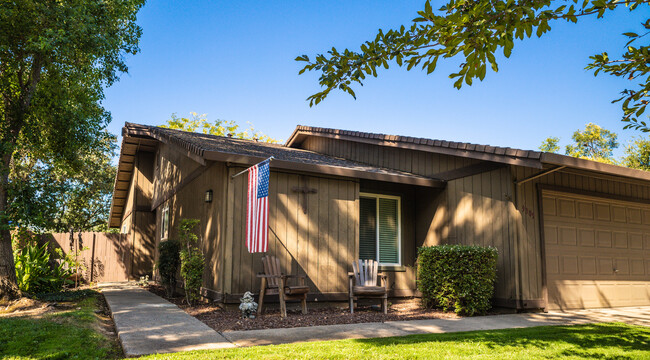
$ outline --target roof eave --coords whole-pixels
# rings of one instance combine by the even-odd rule
[[[568,167],[608,174],[650,181],[650,172],[609,164],[599,162],[591,160],[578,158],[552,153],[542,153],[541,160],[542,163]]]
[[[428,187],[441,188],[446,186],[446,181],[418,176],[385,173],[361,170],[329,165],[322,165],[301,163],[279,160],[273,160],[270,164],[272,168],[312,173],[355,178],[390,182]],[[206,151],[204,154],[205,159],[211,161],[217,161],[235,163],[245,165],[253,165],[266,159],[262,157],[251,156],[212,151]]]
[[[425,144],[411,143],[368,137],[370,138],[340,134],[325,133],[306,130],[299,125],[287,142],[285,146],[292,147],[298,146],[308,136],[315,136],[375,145],[382,146],[414,150],[463,157],[512,165],[529,167],[538,169],[542,169],[543,165],[539,159],[528,158],[506,155],[499,155],[491,153],[480,152],[457,148],[451,148]]]

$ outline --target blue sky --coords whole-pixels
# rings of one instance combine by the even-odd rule
[[[319,90],[317,73],[297,75],[302,65],[293,58],[303,54],[312,56],[333,47],[357,49],[363,41],[373,38],[378,28],[387,29],[410,23],[425,1],[253,1],[249,2],[215,1],[148,1],[139,14],[139,23],[143,30],[139,54],[126,58],[130,69],[117,84],[106,90],[105,106],[114,116],[108,130],[118,135],[125,121],[160,126],[173,114],[188,116],[190,112],[206,113],[210,119],[234,120],[243,125],[250,121],[259,131],[285,141],[297,124],[337,128],[534,149],[548,136],[559,136],[564,146],[573,132],[591,121],[617,133],[622,146],[640,132],[622,129],[620,105],[610,103],[630,81],[604,75],[595,77],[584,69],[590,55],[604,51],[616,56],[622,53],[626,39],[620,34],[627,31],[639,31],[644,9],[630,13],[626,10],[607,15],[604,19],[584,18],[577,25],[558,22],[551,24],[553,30],[540,39],[534,38],[518,41],[509,59],[500,58],[498,73],[488,72],[484,81],[456,91],[448,75],[457,69],[458,61],[441,61],[433,74],[395,67],[380,72],[379,78],[367,81],[364,87],[357,90],[357,100],[343,93],[333,93],[323,103],[311,108],[304,99]]]

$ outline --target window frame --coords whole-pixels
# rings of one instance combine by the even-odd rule
[[[402,227],[401,206],[401,196],[380,194],[377,193],[359,192],[359,198],[368,198],[375,199],[376,203],[376,236],[375,240],[376,252],[375,254],[380,266],[384,266],[397,267],[402,266],[402,250],[401,231]],[[383,199],[397,200],[397,245],[398,263],[388,263],[380,262],[379,245],[379,205],[379,200],[383,198]]]
[[[165,240],[168,239],[169,233],[169,225],[170,221],[169,210],[169,205],[166,205],[163,209],[161,213],[161,240]],[[167,222],[165,222],[165,215],[167,215]]]

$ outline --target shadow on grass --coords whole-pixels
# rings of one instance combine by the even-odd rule
[[[469,343],[480,344],[483,350],[492,353],[508,352],[535,349],[542,351],[550,351],[555,356],[570,356],[578,358],[612,358],[610,351],[636,352],[634,351],[648,352],[646,356],[650,357],[650,328],[629,325],[621,323],[600,324],[565,326],[547,326],[528,328],[451,333],[443,334],[428,334],[400,337],[365,339],[354,340],[354,342],[370,347],[403,346],[416,346],[426,344],[440,346],[454,346],[450,343]],[[632,356],[618,355],[612,357],[618,359],[633,358]]]
[[[94,311],[101,295],[95,292],[87,292],[81,297],[74,294],[65,294],[60,296],[64,301],[73,298],[72,302],[66,302],[66,309],[58,313],[52,313],[44,314],[37,318],[31,317],[0,318],[0,358],[21,359],[68,359],[72,358],[87,359],[108,359],[120,357],[119,349],[114,348],[106,338],[96,330],[94,325],[97,321]]]

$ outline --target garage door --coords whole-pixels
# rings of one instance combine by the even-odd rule
[[[548,309],[569,309],[650,305],[650,205],[549,191],[543,191],[543,215],[548,297]]]

